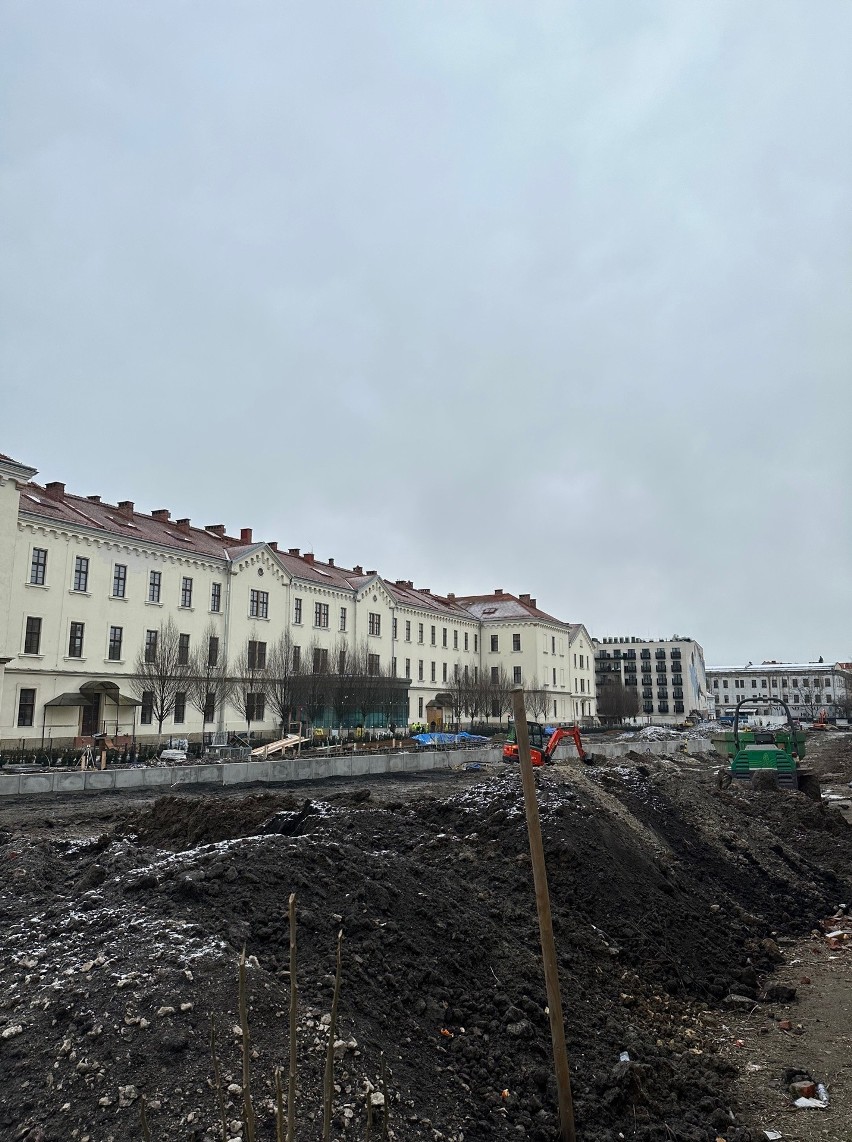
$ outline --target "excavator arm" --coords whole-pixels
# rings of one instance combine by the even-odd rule
[[[571,738],[575,745],[580,760],[587,761],[588,759],[583,746],[579,729],[576,725],[569,727],[559,727],[555,729],[546,746],[543,755],[544,762],[550,762],[559,743],[566,738]]]

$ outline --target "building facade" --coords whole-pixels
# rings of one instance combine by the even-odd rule
[[[708,669],[707,676],[716,716],[732,713],[741,699],[755,699],[759,704],[743,711],[761,717],[780,714],[780,708],[771,706],[771,700],[780,699],[788,704],[792,716],[800,720],[812,721],[824,711],[828,718],[848,718],[852,704],[852,675],[844,663],[826,663],[821,659],[815,662],[801,663],[787,663],[770,660],[757,665],[750,663],[744,666],[713,668]]]
[[[72,496],[61,483],[35,484],[36,470],[0,455],[0,744],[65,742],[103,731],[113,735],[196,735],[205,729],[273,731],[286,720],[266,685],[217,704],[213,689],[194,702],[191,690],[180,690],[161,725],[156,701],[134,681],[141,656],[154,664],[172,634],[177,662],[184,664],[200,651],[209,665],[240,662],[248,677],[285,657],[295,675],[340,676],[356,663],[362,675],[394,680],[371,715],[373,724],[439,723],[475,704],[476,686],[498,667],[498,675],[547,692],[546,716],[567,720],[594,715],[590,638],[581,625],[563,623],[538,609],[528,596],[441,597],[406,580],[391,581],[364,567],[342,568],[309,552],[255,540],[249,527],[230,537],[221,523],[200,528],[164,509],[142,514],[129,500],[110,506],[98,496]],[[316,707],[307,718],[315,724],[345,724],[338,709]],[[353,725],[360,719],[356,703],[346,716]],[[479,716],[494,716],[479,703]]]
[[[598,691],[610,680],[619,682],[638,695],[638,719],[661,724],[676,724],[692,713],[707,717],[711,705],[703,649],[694,639],[674,635],[671,639],[647,640],[631,636],[595,639],[595,674]]]
[[[523,684],[533,696],[533,713],[543,720],[589,722],[596,718],[596,698],[594,684],[593,642],[584,625],[562,622],[538,608],[536,599],[527,594],[514,596],[498,588],[489,595],[450,597],[480,623],[482,648],[481,667],[493,676],[505,672],[511,685]]]

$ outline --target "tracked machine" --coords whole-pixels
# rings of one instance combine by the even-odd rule
[[[536,767],[552,763],[555,750],[561,741],[568,738],[574,742],[579,758],[586,763],[591,763],[593,759],[584,749],[578,726],[552,728],[531,721],[528,725],[528,732],[532,765]],[[513,725],[503,749],[503,761],[519,761],[519,756],[515,729]]]
[[[797,790],[816,801],[821,799],[819,779],[812,771],[804,768],[801,764],[806,752],[804,732],[795,724],[785,701],[773,699],[769,704],[765,699],[742,699],[736,707],[732,731],[714,739],[714,744],[719,752],[731,759],[729,767],[719,770],[717,782],[720,788],[726,788],[734,782],[750,782],[755,788]],[[775,705],[783,707],[787,717],[787,723],[779,729],[748,728],[740,730],[740,708],[747,705]]]

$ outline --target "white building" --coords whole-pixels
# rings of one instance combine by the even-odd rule
[[[523,684],[527,690],[540,695],[539,716],[557,721],[589,721],[596,717],[592,639],[583,624],[564,623],[538,608],[536,599],[527,594],[514,596],[499,588],[489,595],[450,597],[480,622],[482,635],[481,667],[493,673],[505,668],[513,685]]]
[[[781,712],[779,707],[771,707],[768,703],[773,699],[781,699],[788,704],[792,716],[802,720],[813,720],[824,710],[828,718],[846,717],[852,694],[852,677],[846,668],[848,664],[826,663],[821,659],[815,662],[792,663],[765,661],[757,665],[750,663],[744,666],[707,669],[707,675],[717,717],[732,712],[741,699],[764,700],[768,705],[749,707],[745,712],[759,716],[776,715]]]
[[[703,649],[694,639],[674,635],[671,639],[647,640],[632,636],[595,638],[595,666],[597,687],[602,687],[610,678],[637,692],[639,703],[639,717],[661,724],[674,724],[683,721],[686,716],[695,713],[705,718],[711,705],[710,701]]]
[[[157,733],[157,718],[149,698],[136,699],[131,681],[138,653],[162,645],[163,631],[172,621],[178,633],[178,652],[184,659],[196,651],[233,663],[241,652],[264,662],[284,635],[297,662],[318,675],[333,673],[341,654],[362,656],[370,673],[395,678],[407,708],[384,712],[384,724],[438,721],[450,714],[463,682],[474,682],[498,665],[513,680],[545,689],[559,720],[594,715],[590,665],[591,641],[582,626],[563,623],[542,611],[526,596],[439,597],[407,580],[387,581],[372,569],[338,567],[333,560],[255,540],[249,527],[230,537],[221,523],[200,528],[164,509],[142,514],[128,500],[115,505],[67,493],[63,484],[37,485],[35,469],[0,455],[0,744],[68,741],[103,731],[116,735]],[[232,707],[197,710],[182,692],[163,725],[163,733],[186,737],[208,729],[244,729],[245,717]],[[281,721],[267,694],[251,695],[253,730],[271,733]],[[494,611],[486,603],[501,600]]]

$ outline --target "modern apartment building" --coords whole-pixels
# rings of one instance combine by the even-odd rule
[[[769,704],[772,699],[781,699],[787,703],[793,716],[801,720],[813,720],[825,709],[826,716],[846,718],[852,705],[852,674],[845,663],[826,663],[821,659],[815,662],[788,663],[772,660],[735,667],[710,668],[706,673],[717,716],[732,712],[741,699],[764,700],[767,704],[750,707],[748,712],[758,716],[777,715],[781,713],[780,707],[773,707]]]
[[[646,640],[632,636],[595,638],[595,661],[596,683],[599,689],[612,678],[637,693],[639,705],[638,719],[661,724],[681,723],[691,712],[707,716],[710,705],[703,649],[694,639],[674,635],[671,639]]]
[[[250,527],[231,537],[221,523],[199,528],[163,509],[143,514],[129,500],[113,505],[68,493],[63,483],[35,484],[36,469],[0,455],[0,742],[65,741],[97,732],[155,734],[158,729],[155,702],[131,684],[138,654],[154,657],[169,626],[175,634],[176,656],[184,661],[201,647],[208,663],[245,661],[250,672],[265,665],[284,638],[293,668],[320,676],[342,673],[343,663],[357,659],[367,675],[397,680],[374,723],[441,722],[452,717],[462,691],[498,669],[499,677],[547,691],[547,716],[567,720],[594,714],[590,638],[581,625],[564,623],[539,610],[529,596],[441,597],[406,580],[386,580],[374,570],[338,567],[334,559],[254,540]],[[247,711],[225,703],[193,704],[190,694],[180,691],[162,732],[184,737],[207,730],[245,728]],[[261,687],[245,696],[254,729],[272,732],[282,720]],[[310,716],[321,724],[343,724],[335,710]]]

